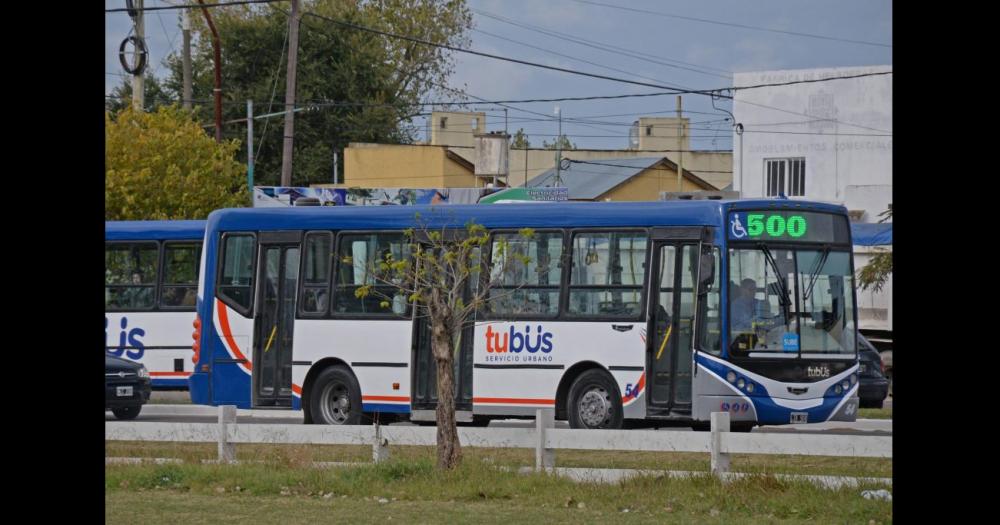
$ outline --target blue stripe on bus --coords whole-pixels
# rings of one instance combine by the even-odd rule
[[[410,413],[410,408],[409,404],[396,404],[374,403],[362,403],[362,410],[366,412],[401,413]]]
[[[151,379],[151,386],[154,388],[163,387],[178,388],[182,388],[186,389],[190,386],[187,378],[164,378],[162,379]]]

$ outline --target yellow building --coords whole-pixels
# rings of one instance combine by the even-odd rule
[[[350,143],[344,151],[344,168],[345,180],[341,187],[386,188],[467,188],[484,186],[483,182],[476,180],[472,163],[445,146],[419,145],[395,145],[360,143]]]
[[[480,112],[435,112],[428,120],[429,144],[398,145],[365,143],[350,143],[344,151],[344,183],[315,185],[325,187],[397,188],[466,188],[485,187],[493,177],[478,177],[474,174],[476,159],[475,136],[485,131],[487,114]],[[641,163],[654,158],[665,163],[658,170],[630,180],[626,185],[613,191],[621,200],[658,200],[662,191],[677,191],[676,162],[681,161],[685,170],[681,191],[715,191],[732,184],[732,152],[719,150],[691,151],[687,118],[644,118],[638,119],[633,127],[631,148],[619,150],[564,150],[561,155],[572,162],[573,168],[582,173],[586,162],[637,161]],[[555,151],[543,149],[511,149],[508,155],[508,184],[512,187],[528,185],[555,167]],[[497,184],[506,185],[501,178]]]
[[[568,187],[569,200],[606,201],[659,201],[662,192],[693,192],[716,191],[714,186],[685,169],[678,188],[677,166],[672,160],[662,157],[651,157],[598,159],[584,161],[570,161],[567,170],[550,169],[534,179],[528,181],[527,187]]]

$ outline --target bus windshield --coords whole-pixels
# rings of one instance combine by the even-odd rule
[[[800,249],[770,248],[764,242],[752,247],[729,249],[730,354],[734,356],[767,357],[820,357],[834,354],[851,355],[855,354],[853,278],[848,251],[813,247]]]

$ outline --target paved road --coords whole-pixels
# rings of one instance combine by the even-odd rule
[[[764,426],[755,428],[753,432],[842,434],[891,435],[892,420],[863,419],[855,422],[833,422],[798,425]],[[164,422],[212,423],[217,421],[217,408],[199,405],[169,404],[146,404],[135,421]],[[237,415],[239,424],[303,424],[302,413],[283,410],[238,410]],[[491,422],[490,426],[496,428],[534,427],[534,420],[497,420]],[[688,426],[667,426],[657,429],[668,431],[692,431]],[[568,423],[564,421],[556,421],[556,428],[569,428]],[[106,412],[106,421],[116,421],[111,412]],[[414,425],[409,422],[400,422],[393,425]]]

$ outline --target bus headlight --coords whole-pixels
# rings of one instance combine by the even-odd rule
[[[853,374],[850,376],[850,380],[852,385],[856,383],[858,381],[858,377],[857,374]]]
[[[834,388],[834,391],[836,395],[840,395],[843,391],[843,389],[840,384],[836,384]]]
[[[729,371],[726,376],[726,379],[731,383],[735,382],[736,378],[736,376],[735,372],[731,371]]]
[[[754,385],[751,381],[751,383],[747,383],[746,387],[746,391],[751,394],[754,390]]]
[[[741,378],[736,382],[737,387],[741,389],[744,388],[745,384],[745,382],[743,378]]]
[[[845,380],[841,382],[841,385],[844,390],[848,390],[850,388],[851,384],[846,378]]]

